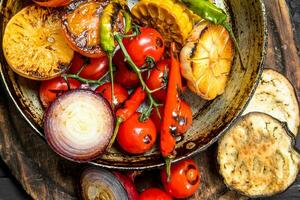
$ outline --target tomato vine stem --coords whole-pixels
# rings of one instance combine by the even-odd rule
[[[147,110],[141,115],[141,119],[140,120],[142,121],[148,118],[149,117],[154,106],[159,117],[161,118],[158,108],[160,105],[154,99],[152,95],[153,91],[149,89],[149,88],[146,84],[142,76],[141,69],[136,66],[136,65],[131,58],[126,49],[122,41],[123,37],[119,34],[118,33],[114,34],[115,39],[120,47],[124,55],[125,61],[129,64],[132,69],[137,75],[143,89],[146,93],[149,101],[149,106]]]

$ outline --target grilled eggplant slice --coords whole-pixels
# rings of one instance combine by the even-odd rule
[[[293,134],[288,129],[285,123],[281,122],[267,114],[255,112],[257,113],[250,113],[242,117],[224,136],[219,142],[217,159],[220,167],[220,173],[224,178],[224,182],[231,188],[251,197],[269,196],[285,191],[295,180],[299,171],[300,156],[298,152],[294,149],[295,141]]]
[[[256,91],[244,113],[245,114],[252,112],[262,112],[270,115],[276,118],[281,121],[287,122],[289,129],[294,133],[292,134],[297,135],[300,122],[299,115],[299,106],[296,95],[295,91],[291,83],[281,74],[271,69],[265,69],[262,75],[262,78],[258,87]]]
[[[58,76],[67,69],[73,57],[74,53],[72,49],[67,44],[61,32],[61,24],[59,11],[53,9],[37,6],[39,5],[32,5],[27,7],[26,7],[14,16],[12,18],[7,24],[3,38],[3,51],[6,59],[10,67],[18,74],[27,78],[37,80],[46,80]]]

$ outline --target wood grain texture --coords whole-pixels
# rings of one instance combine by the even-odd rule
[[[55,154],[51,150],[40,137],[29,128],[4,93],[4,89],[0,89],[0,155],[10,168],[13,174],[22,185],[28,194],[29,194],[35,199],[62,199],[67,200],[72,199],[76,199],[76,183],[78,174],[83,165],[74,164],[62,159]],[[300,62],[296,45],[295,38],[287,6],[285,0],[265,0],[269,23],[269,43],[267,57],[265,63],[266,67],[275,69],[286,75],[297,88],[298,99],[300,96]],[[247,199],[232,191],[228,191],[217,171],[215,150],[216,144],[195,158],[200,168],[201,174],[201,186],[199,190],[192,199],[218,199],[222,200],[241,199]],[[136,182],[140,190],[146,186],[159,186],[159,171],[155,171],[148,171],[137,178]],[[296,199],[300,199],[300,177],[299,175],[297,181],[287,192],[268,199],[285,199],[289,200]],[[7,179],[5,185],[10,185]],[[298,136],[298,146],[300,143]],[[5,192],[0,189],[0,193]],[[288,1],[293,3],[293,0]],[[149,181],[145,182],[146,178]]]

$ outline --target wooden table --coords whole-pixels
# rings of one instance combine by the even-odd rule
[[[62,159],[56,159],[44,161],[40,160],[40,156],[45,156],[45,152],[50,155],[49,157],[53,156],[50,150],[30,128],[21,130],[16,124],[20,123],[24,125],[25,121],[21,118],[7,98],[3,89],[0,89],[0,154],[5,162],[0,161],[0,199],[5,200],[32,199],[26,193],[37,199],[75,199],[73,188],[66,185],[74,185],[74,179],[71,178],[73,172],[80,168],[80,167]],[[298,89],[298,99],[300,96],[300,74],[296,75],[296,73],[300,68],[299,56],[297,56],[297,51],[293,34],[286,6],[283,0],[265,0],[267,7],[269,23],[269,30],[270,34],[269,41],[269,48],[265,66],[271,68],[275,68],[287,76],[294,84]],[[300,45],[300,0],[287,0],[296,31],[298,43]],[[211,193],[216,193],[213,199],[237,199],[244,198],[232,192],[228,192],[223,186],[218,186],[215,191],[205,191],[204,194],[196,194],[204,200],[205,195],[212,197]],[[300,177],[299,175],[297,181],[287,192],[268,199],[282,199],[287,200],[300,199]],[[208,163],[201,170],[206,170],[205,167],[211,168],[214,164]],[[207,157],[199,154],[199,159],[206,161]],[[215,147],[211,147],[209,151],[213,157]],[[14,179],[10,173],[6,165],[7,164],[15,177]],[[212,179],[216,181],[221,181],[220,177],[217,176]],[[39,149],[42,153],[29,151],[33,149],[35,150]],[[210,183],[206,186],[213,185],[212,180],[206,180]],[[298,147],[300,147],[300,137],[298,137]],[[34,148],[27,147],[32,144]],[[25,141],[23,137],[29,137]],[[17,181],[21,181],[21,186]],[[213,171],[217,169],[208,169]],[[152,171],[147,173],[156,173]],[[15,134],[21,132],[23,134]],[[27,141],[31,141],[30,145]],[[204,179],[209,177],[204,176]],[[9,132],[10,134],[4,134]]]

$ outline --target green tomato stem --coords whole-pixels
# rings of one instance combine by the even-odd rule
[[[96,80],[92,80],[83,78],[76,74],[65,74],[61,76],[66,80],[68,79],[66,78],[72,78],[81,82],[82,83],[92,85],[101,85],[103,84],[103,80],[108,74],[108,72],[106,72],[100,79]]]
[[[158,113],[159,116],[158,106],[160,105],[154,100],[154,99],[152,96],[152,92],[148,87],[145,82],[142,76],[142,74],[140,68],[138,68],[131,58],[126,49],[122,41],[122,36],[119,34],[115,34],[115,39],[119,45],[124,55],[124,57],[127,63],[131,66],[132,70],[136,73],[138,77],[143,89],[147,94],[147,95],[149,102],[150,105],[148,110],[152,109],[153,105]]]
[[[166,157],[165,160],[166,166],[165,170],[166,168],[167,182],[170,182],[171,178],[171,161],[172,161],[170,157]]]
[[[123,121],[123,119],[119,117],[116,119],[116,123],[114,131],[112,137],[108,146],[107,149],[110,149],[112,146],[117,136],[119,129],[120,126]]]
[[[114,110],[116,99],[114,93],[114,79],[113,66],[112,62],[113,63],[112,59],[113,57],[113,53],[109,52],[111,53],[108,53],[109,65],[110,78],[111,82],[111,97],[112,95],[111,99],[112,97],[111,102],[112,102],[111,105],[113,110]]]

